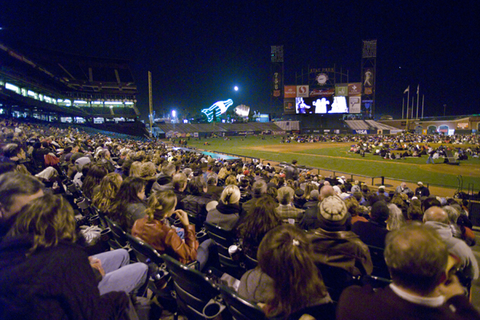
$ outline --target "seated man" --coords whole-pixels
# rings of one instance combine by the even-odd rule
[[[434,230],[418,224],[413,224],[406,227],[390,232],[386,239],[385,257],[393,282],[387,287],[374,290],[369,284],[363,287],[353,286],[346,288],[341,295],[337,309],[337,320],[355,319],[398,320],[420,319],[424,320],[433,319],[439,320],[446,319],[480,319],[480,315],[463,294],[463,289],[455,275],[447,275],[447,263],[449,259],[447,247]]]
[[[452,230],[449,225],[449,218],[447,213],[441,208],[436,206],[433,206],[425,211],[423,219],[426,225],[434,229],[439,235],[442,240],[446,243],[449,253],[459,258],[461,262],[460,267],[463,274],[466,278],[473,279],[478,279],[479,275],[479,270],[477,261],[471,249],[463,240],[453,237]]]
[[[325,198],[319,205],[319,209],[317,217],[320,227],[310,232],[308,236],[312,244],[314,255],[314,260],[317,265],[326,265],[341,268],[353,275],[359,275],[372,274],[373,266],[369,250],[367,246],[359,238],[356,234],[350,231],[351,218],[347,211],[346,205],[340,197],[335,195]]]
[[[370,220],[366,222],[358,221],[352,225],[352,231],[357,234],[364,243],[370,246],[381,248],[385,248],[385,239],[388,232],[386,228],[386,221],[389,217],[389,209],[384,201],[378,201],[373,204],[371,209],[370,216]]]

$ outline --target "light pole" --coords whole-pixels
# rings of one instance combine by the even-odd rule
[[[444,118],[446,115],[446,109],[447,105],[446,104],[442,105],[444,106]]]

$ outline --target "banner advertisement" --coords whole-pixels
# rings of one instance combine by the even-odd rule
[[[296,97],[309,97],[309,85],[301,85],[297,86],[297,93]]]
[[[362,87],[361,83],[350,83],[349,82],[348,87],[349,96],[354,96],[361,95],[362,91]]]
[[[373,88],[371,87],[365,87],[364,90],[365,95],[372,95],[373,93]]]
[[[285,135],[286,133],[286,131],[272,131],[272,134],[275,135]]]
[[[348,96],[348,84],[337,84],[335,87],[335,95],[338,96]]]
[[[284,98],[295,98],[297,93],[297,86],[284,86]]]
[[[370,130],[362,129],[358,129],[360,130],[353,130],[353,133],[356,134],[369,134],[371,133]]]
[[[349,97],[349,109],[350,113],[361,113],[361,96],[353,96]]]
[[[287,114],[294,114],[296,113],[295,106],[295,99],[287,99],[289,100],[284,100],[284,113]]]
[[[273,73],[273,96],[276,97],[280,97],[281,95],[282,77],[282,75],[280,71],[278,71]]]
[[[331,96],[335,94],[335,88],[324,88],[322,89],[314,89],[311,91],[310,92],[310,97],[319,96]]]

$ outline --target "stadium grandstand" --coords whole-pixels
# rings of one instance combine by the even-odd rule
[[[89,57],[31,47],[25,44],[1,40],[0,47],[0,114],[16,118],[33,119],[56,123],[83,124],[87,126],[98,126],[105,130],[137,135],[146,135],[144,125],[138,121],[140,114],[136,105],[137,86],[127,60],[118,59]],[[115,125],[122,122],[122,126]]]

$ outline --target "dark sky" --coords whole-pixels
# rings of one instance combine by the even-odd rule
[[[0,31],[21,41],[56,50],[91,56],[129,59],[139,88],[139,107],[144,119],[148,109],[147,70],[152,72],[154,83],[153,88],[154,108],[158,115],[171,109],[196,110],[210,106],[214,101],[232,98],[235,106],[242,103],[262,112],[277,112],[269,107],[270,81],[270,45],[284,45],[286,84],[294,84],[295,73],[310,66],[320,68],[335,67],[349,70],[350,82],[360,81],[361,55],[362,40],[377,39],[377,114],[401,115],[403,91],[410,85],[413,94],[420,83],[420,93],[425,95],[425,116],[442,115],[446,103],[448,114],[463,114],[480,113],[480,105],[478,101],[480,50],[480,14],[477,1],[350,1],[224,1],[165,1],[113,1],[109,0],[83,1],[0,0]],[[234,84],[241,88],[238,93],[233,92]]]

